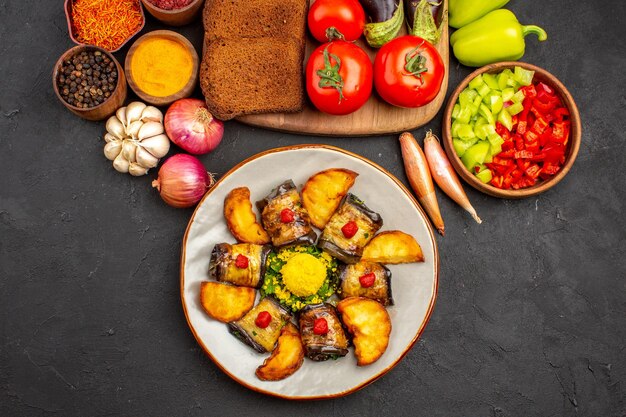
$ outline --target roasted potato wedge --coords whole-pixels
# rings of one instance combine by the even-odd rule
[[[262,365],[257,368],[256,374],[259,379],[269,381],[276,381],[284,379],[296,372],[302,366],[304,359],[304,350],[298,329],[291,323],[282,328],[276,347]]]
[[[390,317],[384,306],[375,300],[361,297],[350,297],[338,302],[337,309],[341,315],[341,319],[348,330],[353,336],[353,341],[355,348],[355,354],[358,366],[363,366],[371,364],[378,360],[384,353],[387,348],[392,327]]]
[[[420,262],[424,262],[424,256],[421,248],[413,236],[400,231],[395,230],[382,232],[376,235],[368,244],[364,249],[361,260],[371,262],[376,262],[384,264],[394,264]]]
[[[302,194],[302,199],[304,207],[309,214],[311,222],[316,228],[323,229],[330,218],[337,209],[342,199],[347,193],[354,183],[358,173],[352,171],[347,169],[335,168],[322,171],[310,177],[303,187]]]
[[[252,204],[250,200],[250,190],[246,187],[241,187],[231,190],[224,200],[224,214],[228,228],[237,241],[241,243],[252,243],[262,245],[270,242],[270,237],[257,220],[256,216],[252,209]]]
[[[213,318],[217,320],[225,323],[240,319],[254,306],[256,293],[255,288],[235,286],[218,282],[209,281],[201,283],[201,303],[206,313]]]

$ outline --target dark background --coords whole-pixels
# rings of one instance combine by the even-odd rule
[[[52,93],[51,72],[56,59],[71,46],[61,1],[10,0],[0,2],[0,416],[99,416],[304,415],[353,416],[396,415],[453,416],[625,416],[626,262],[625,78],[626,52],[624,45],[626,10],[623,1],[512,1],[509,5],[522,22],[545,27],[550,39],[542,45],[529,36],[524,60],[553,72],[571,91],[582,113],[583,139],[578,158],[570,174],[553,191],[517,202],[495,199],[465,187],[484,223],[479,225],[441,193],[439,201],[446,224],[446,238],[437,237],[441,259],[439,295],[432,318],[420,340],[398,366],[375,383],[347,397],[328,401],[296,402],[275,399],[246,389],[221,372],[201,350],[188,328],[179,299],[179,259],[182,236],[192,211],[168,208],[150,186],[155,172],[139,179],[117,173],[102,154],[104,123],[83,121],[66,110]],[[396,135],[365,138],[325,138],[289,135],[227,122],[223,142],[216,151],[201,158],[210,171],[222,174],[241,160],[268,148],[303,143],[325,143],[345,148],[377,162],[406,183]],[[449,91],[471,71],[451,59]],[[200,47],[202,32],[199,22],[179,30]],[[441,112],[428,126],[413,132],[422,139],[427,128],[441,133]],[[162,27],[149,17],[145,31]],[[115,55],[122,63],[128,47]]]

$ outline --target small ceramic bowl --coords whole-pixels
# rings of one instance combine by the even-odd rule
[[[485,66],[473,72],[462,81],[449,98],[443,117],[443,138],[445,150],[452,165],[458,174],[470,185],[476,189],[489,195],[501,198],[516,199],[532,196],[546,191],[560,182],[567,174],[573,165],[578,153],[581,141],[581,121],[579,111],[570,93],[558,79],[546,70],[533,65],[521,62],[501,62]],[[458,99],[460,93],[468,86],[469,82],[479,75],[485,73],[499,73],[507,68],[513,70],[516,65],[528,70],[535,71],[534,82],[540,81],[553,88],[570,114],[571,130],[566,152],[565,162],[558,173],[550,179],[542,181],[531,187],[515,190],[504,190],[482,182],[466,168],[454,150],[451,133],[452,114],[453,108]]]
[[[197,53],[194,47],[187,38],[175,32],[167,30],[157,30],[148,33],[142,36],[133,43],[125,59],[125,67],[128,83],[132,90],[145,102],[158,106],[166,106],[179,99],[187,97],[191,95],[198,80],[199,58]],[[141,43],[149,39],[159,37],[173,40],[183,45],[187,49],[191,56],[193,61],[192,73],[188,81],[182,89],[175,93],[167,96],[154,96],[147,93],[140,89],[133,77],[131,64],[135,52]]]
[[[72,9],[74,0],[65,0],[64,10],[65,11],[69,34],[72,41],[78,45],[87,45],[84,43],[80,42],[75,34],[75,30],[72,19]],[[131,34],[121,43],[119,47],[108,52],[117,52],[137,34],[142,30],[145,25],[145,16],[143,8],[138,0],[137,0],[141,13],[141,24],[136,31]]]
[[[56,95],[63,105],[73,113],[85,119],[95,121],[106,119],[114,113],[118,108],[122,106],[127,96],[127,87],[124,72],[120,64],[111,53],[99,47],[87,45],[79,45],[70,49],[63,54],[56,63],[52,75],[53,88]],[[70,104],[63,99],[58,88],[57,81],[62,63],[67,59],[84,51],[99,51],[106,55],[115,63],[118,75],[117,84],[115,89],[112,93],[105,101],[98,105],[90,108],[80,108]]]
[[[191,23],[198,15],[204,3],[204,0],[193,0],[189,5],[179,9],[171,10],[160,9],[148,0],[142,0],[144,6],[148,13],[150,14],[158,20],[170,26],[182,26]]]

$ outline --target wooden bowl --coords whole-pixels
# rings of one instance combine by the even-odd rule
[[[158,20],[170,26],[182,26],[191,23],[198,15],[204,3],[204,0],[194,0],[187,6],[179,9],[171,10],[165,10],[157,7],[148,0],[142,0],[143,5],[148,12],[150,14]]]
[[[194,89],[198,79],[199,57],[194,47],[187,38],[175,32],[167,30],[155,30],[142,36],[133,43],[125,59],[125,67],[128,83],[132,90],[145,102],[158,106],[166,106],[179,99],[187,97],[191,95]],[[193,63],[192,72],[190,78],[185,86],[179,91],[171,95],[162,97],[151,95],[140,89],[133,78],[131,64],[135,52],[142,42],[155,37],[170,39],[178,42],[185,46],[191,55]]]
[[[87,45],[79,41],[78,40],[74,33],[74,27],[72,19],[72,14],[73,0],[66,0],[64,7],[68,28],[68,32],[72,41],[78,45]],[[129,41],[138,33],[144,28],[145,24],[145,16],[143,8],[139,1],[139,6],[141,13],[142,22],[138,29],[130,35],[121,43],[119,47],[108,52],[117,52]]]
[[[469,184],[476,189],[489,195],[501,198],[516,199],[523,198],[539,194],[548,190],[560,182],[567,174],[573,165],[579,151],[581,140],[581,123],[580,114],[574,100],[569,92],[557,78],[547,71],[537,66],[521,62],[501,62],[485,66],[473,72],[462,81],[450,97],[443,116],[443,138],[445,150],[452,165],[458,174]],[[550,179],[539,182],[534,186],[516,190],[504,190],[482,182],[466,168],[454,150],[451,133],[451,116],[453,108],[458,99],[459,95],[468,85],[471,80],[483,73],[498,73],[508,68],[512,70],[516,65],[528,70],[535,70],[534,81],[540,81],[553,88],[569,111],[571,124],[570,136],[566,151],[565,161],[559,172]]]
[[[53,88],[56,95],[63,105],[73,113],[87,120],[97,121],[105,119],[112,115],[118,108],[122,106],[127,96],[127,87],[124,72],[120,64],[111,53],[102,48],[89,45],[79,45],[70,49],[60,56],[55,65],[52,76]],[[100,104],[90,108],[80,108],[70,104],[63,99],[59,91],[57,84],[57,79],[59,75],[59,71],[64,60],[69,58],[84,51],[91,51],[89,50],[99,51],[106,55],[115,63],[118,75],[117,85],[110,97]]]

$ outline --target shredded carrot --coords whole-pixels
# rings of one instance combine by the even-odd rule
[[[72,18],[75,38],[82,43],[98,46],[110,51],[117,49],[132,35],[139,29],[143,22],[139,0],[74,0],[72,7]]]

